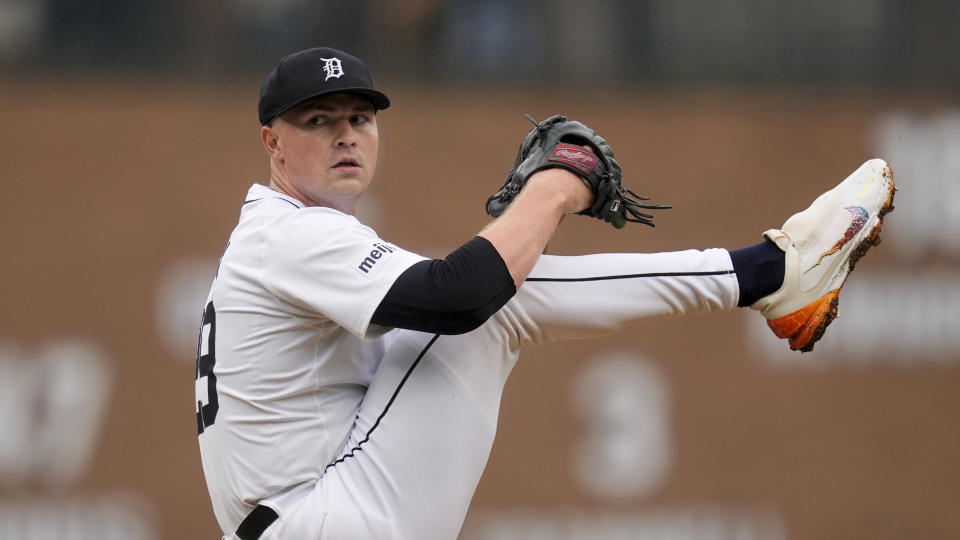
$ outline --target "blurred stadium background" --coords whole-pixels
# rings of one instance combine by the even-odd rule
[[[590,220],[568,219],[550,249],[559,254],[746,246],[873,156],[889,160],[900,188],[879,249],[871,252],[843,294],[838,321],[811,355],[788,354],[753,312],[646,322],[606,340],[548,345],[527,350],[506,389],[497,441],[462,534],[463,539],[943,539],[960,537],[960,136],[960,3],[943,1],[634,0],[578,1],[357,0],[309,1],[0,0],[0,201],[0,240],[0,539],[218,539],[197,451],[193,397],[195,332],[207,286],[248,185],[266,176],[255,111],[259,82],[283,54],[309,46],[329,44],[361,55],[395,105],[380,115],[382,149],[379,176],[362,216],[389,240],[429,255],[443,255],[485,224],[482,200],[498,187],[528,126],[522,115],[566,114],[589,123],[614,144],[629,186],[677,208],[659,216],[656,230],[615,230]]]

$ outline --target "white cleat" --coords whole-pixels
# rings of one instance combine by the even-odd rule
[[[768,325],[778,337],[788,339],[791,350],[810,351],[836,316],[839,292],[858,260],[873,246],[878,244],[883,217],[893,209],[893,198],[896,190],[890,165],[880,159],[873,159],[866,162],[836,187],[817,198],[809,208],[790,217],[781,228],[766,231],[764,235],[786,253],[784,282],[782,288],[750,305],[766,316]]]

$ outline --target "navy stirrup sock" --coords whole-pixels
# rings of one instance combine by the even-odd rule
[[[769,239],[759,244],[739,249],[729,251],[739,285],[740,295],[738,303],[739,307],[749,306],[761,298],[775,292],[782,286],[785,270],[785,254]]]

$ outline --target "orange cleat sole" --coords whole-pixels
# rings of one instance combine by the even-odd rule
[[[772,319],[767,321],[768,326],[778,338],[789,339],[790,349],[806,352],[812,350],[814,344],[823,334],[827,327],[836,316],[839,293],[839,289],[830,292],[816,301],[798,310],[777,319]]]

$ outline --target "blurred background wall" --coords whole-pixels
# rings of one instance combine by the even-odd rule
[[[0,539],[141,539],[219,538],[199,463],[194,420],[195,335],[206,290],[247,188],[268,174],[254,109],[260,80],[287,52],[324,43],[362,56],[395,105],[379,115],[382,149],[378,179],[360,215],[387,239],[430,256],[444,255],[484,226],[483,200],[502,183],[528,125],[523,116],[563,113],[588,123],[613,143],[628,185],[676,208],[658,215],[656,230],[613,230],[589,219],[567,219],[550,248],[553,253],[666,250],[749,245],[872,156],[891,162],[900,190],[884,228],[884,243],[861,263],[840,301],[840,316],[812,354],[791,353],[770,335],[759,315],[745,311],[642,323],[604,340],[550,344],[526,350],[504,393],[500,431],[461,537],[468,539],[691,539],[958,538],[960,525],[960,204],[960,5],[954,2],[730,0],[485,1],[445,0],[283,1],[0,0],[0,301]]]

